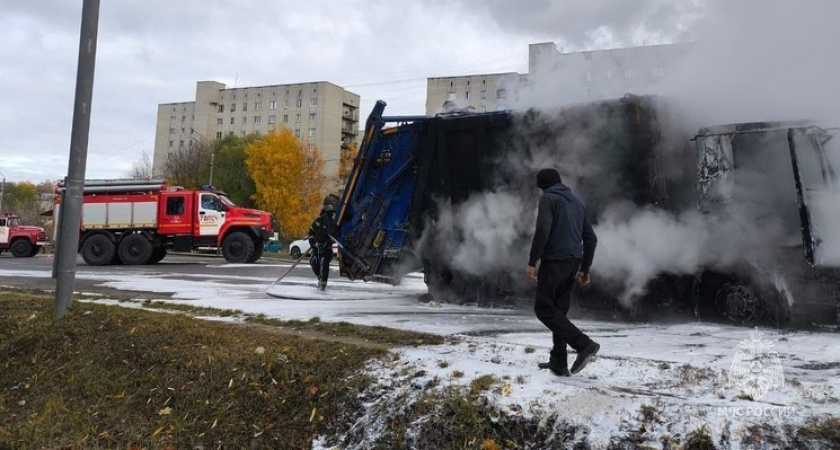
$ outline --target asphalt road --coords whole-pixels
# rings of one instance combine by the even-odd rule
[[[189,281],[201,280],[204,276],[208,280],[214,280],[221,276],[225,276],[225,282],[233,284],[251,284],[253,278],[275,278],[286,271],[295,260],[288,257],[264,257],[256,263],[247,265],[227,264],[222,257],[210,255],[195,255],[171,254],[158,264],[135,266],[116,265],[110,266],[88,266],[79,256],[77,263],[74,290],[79,291],[100,293],[110,295],[118,294],[124,291],[103,285],[100,279],[119,277],[120,274],[132,275],[164,276],[169,279]],[[0,285],[41,290],[55,290],[55,280],[51,278],[53,260],[49,256],[41,254],[31,258],[16,258],[5,252],[0,255]],[[288,276],[311,277],[315,279],[305,259]],[[130,290],[124,293],[139,292],[148,292],[143,290]]]

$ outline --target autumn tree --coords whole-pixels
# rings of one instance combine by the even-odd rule
[[[345,184],[354,165],[355,159],[358,152],[358,149],[355,144],[342,144],[341,151],[341,155],[339,163],[339,179],[343,185]]]
[[[13,213],[20,216],[22,224],[37,225],[43,221],[40,215],[42,211],[39,189],[34,183],[27,181],[16,183],[6,182],[2,206],[4,212]]]
[[[279,131],[271,133],[247,146],[246,151],[246,165],[256,185],[256,199],[259,207],[272,213],[278,220],[280,234],[285,238],[298,238],[306,235],[311,222],[318,214],[326,191],[324,178],[321,173],[324,164],[319,151],[315,149],[310,150],[309,145],[301,142],[293,135],[292,131],[284,128]]]
[[[133,164],[132,167],[126,174],[127,177],[133,179],[151,179],[152,175],[152,163],[148,153],[144,151],[140,159]]]
[[[256,186],[246,165],[246,147],[263,138],[257,134],[251,134],[244,137],[230,135],[214,142],[214,168],[213,185],[226,193],[231,200],[238,205],[245,207],[256,207],[255,197],[256,191]]]
[[[164,177],[168,180],[170,185],[175,185],[182,186],[188,189],[197,189],[209,182],[209,176],[210,160],[212,156],[213,143],[202,139],[193,141],[192,145],[187,146],[167,155],[167,160],[164,165]]]

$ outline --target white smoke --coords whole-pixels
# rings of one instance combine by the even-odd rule
[[[523,203],[520,197],[511,192],[501,192],[476,193],[469,200],[454,207],[450,204],[440,204],[437,221],[433,225],[435,245],[446,256],[451,267],[472,275],[483,275],[510,268],[519,259],[517,267],[525,266],[527,250],[520,248],[518,252],[511,253],[512,249],[522,245],[522,237],[528,233],[536,215],[535,211],[528,205]]]

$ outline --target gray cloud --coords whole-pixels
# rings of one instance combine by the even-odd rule
[[[527,70],[527,43],[564,38],[582,47],[593,36],[608,36],[616,42],[632,42],[641,22],[647,34],[681,32],[673,19],[684,9],[653,0],[641,2],[640,11],[619,1],[571,2],[535,2],[526,7],[500,1],[445,3],[438,0],[402,3],[379,0],[352,0],[339,4],[322,0],[303,3],[246,1],[233,3],[216,0],[125,0],[102,3],[88,166],[88,177],[119,177],[145,152],[152,153],[157,103],[191,100],[197,80],[216,80],[239,86],[329,80],[361,94],[363,115],[379,97],[387,101],[389,114],[416,114],[424,111],[425,77],[477,73]],[[7,95],[0,104],[0,172],[14,180],[58,178],[66,173],[82,1],[30,0],[7,3],[0,19],[0,74]],[[651,22],[668,22],[654,27]]]

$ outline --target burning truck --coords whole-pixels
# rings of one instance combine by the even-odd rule
[[[837,175],[840,153],[833,132],[806,122],[748,123],[708,127],[689,133],[674,122],[668,104],[655,97],[628,97],[548,111],[475,113],[459,110],[435,116],[383,116],[385,102],[378,102],[368,119],[365,135],[338,210],[341,274],[351,279],[399,283],[403,274],[422,269],[432,298],[489,305],[511,304],[533,296],[523,274],[539,193],[532,180],[538,168],[555,167],[584,201],[601,242],[592,271],[596,286],[577,289],[576,304],[586,309],[606,309],[621,316],[647,318],[682,312],[696,317],[721,318],[743,324],[767,324],[781,327],[840,322],[840,247],[832,235],[840,224]]]

